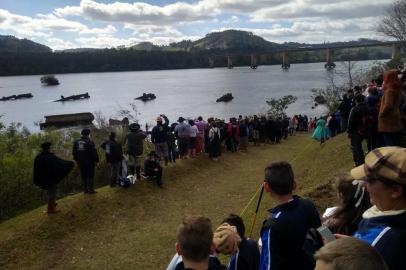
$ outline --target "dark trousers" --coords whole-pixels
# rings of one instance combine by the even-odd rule
[[[378,147],[378,134],[375,132],[371,134],[372,135],[367,138],[367,144],[368,150],[369,152],[373,150]]]
[[[364,164],[365,159],[363,150],[362,145],[363,138],[359,135],[355,133],[356,134],[351,134],[351,149],[353,154],[353,158],[356,166],[358,166]]]
[[[401,133],[399,132],[396,132],[392,133],[383,133],[383,136],[384,146],[400,146],[401,137]]]
[[[121,161],[120,162],[112,163],[110,163],[110,184],[111,186],[115,186],[117,182],[117,180],[119,176],[120,165]]]
[[[94,191],[94,174],[95,168],[94,164],[84,164],[78,163],[79,167],[83,185],[85,193],[86,192],[90,192]]]

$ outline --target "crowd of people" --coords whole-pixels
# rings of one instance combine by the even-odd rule
[[[320,217],[312,200],[302,198],[294,194],[296,183],[291,165],[285,161],[275,161],[265,168],[263,187],[274,203],[274,207],[269,210],[269,218],[264,221],[259,236],[259,242],[245,238],[245,228],[241,217],[232,214],[213,232],[210,219],[202,216],[187,216],[179,226],[177,234],[176,253],[166,270],[192,269],[199,270],[227,269],[232,270],[273,270],[277,269],[356,270],[397,270],[406,269],[406,258],[403,254],[406,246],[406,149],[398,147],[382,147],[374,150],[367,155],[365,164],[356,167],[347,174],[340,176],[337,182],[337,192],[340,199],[339,205],[330,208]],[[227,266],[221,264],[217,257],[220,254],[230,255]]]
[[[354,162],[356,166],[363,164],[365,159],[365,152],[371,151],[376,148],[386,146],[402,146],[402,132],[406,130],[406,70],[389,70],[385,74],[362,86],[356,86],[343,95],[342,100],[336,112],[329,113],[329,115],[316,120],[316,129],[313,134],[313,138],[319,141],[323,142],[341,132],[347,132],[350,141]],[[365,151],[363,147],[363,142],[366,142],[367,149]]]

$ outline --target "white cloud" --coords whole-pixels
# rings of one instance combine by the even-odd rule
[[[69,6],[62,8],[57,8],[54,13],[58,16],[62,17],[71,16],[81,16],[85,18],[93,20],[139,24],[173,24],[182,21],[190,22],[212,18],[221,12],[215,7],[217,6],[216,1],[208,0],[204,0],[200,1],[195,4],[191,4],[183,2],[178,2],[164,6],[151,5],[143,2],[130,3],[116,2],[108,4],[98,2],[91,0],[81,0],[80,5],[78,6]]]
[[[354,19],[373,16],[377,18],[378,16],[383,15],[386,9],[393,3],[392,0],[360,0],[356,1],[348,0],[339,1],[331,0],[333,1],[311,0],[296,0],[294,1],[287,1],[283,4],[275,6],[265,7],[257,10],[250,15],[252,21],[257,22],[273,22],[279,20],[288,20],[292,21],[299,18],[327,18],[331,20],[339,19],[354,18]]]

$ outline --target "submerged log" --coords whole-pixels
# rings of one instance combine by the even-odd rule
[[[0,101],[16,100],[20,99],[31,98],[34,96],[30,93],[26,93],[26,94],[13,95],[5,97],[4,95],[1,99],[0,97]]]
[[[61,99],[57,100],[54,101],[56,102],[60,102],[71,101],[83,99],[87,99],[91,97],[89,96],[88,92],[84,93],[86,94],[73,95],[66,97],[65,98],[62,94],[61,97]]]
[[[136,98],[135,99],[137,100],[148,101],[156,99],[156,95],[152,93],[147,93],[149,94],[143,93],[143,95]]]
[[[224,95],[216,100],[216,102],[227,102],[231,101],[234,97],[233,98],[232,93],[228,93]]]

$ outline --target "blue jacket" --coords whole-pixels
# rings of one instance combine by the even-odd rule
[[[294,196],[292,201],[276,207],[270,210],[271,218],[265,221],[261,231],[262,248],[260,262],[260,270],[275,270],[306,269],[305,255],[302,248],[308,228],[318,228],[321,224],[319,215],[313,203],[309,200]]]
[[[231,256],[231,259],[227,269],[230,270],[258,270],[259,266],[259,257],[260,259],[259,249],[257,244],[254,240],[243,238],[239,246],[239,252]]]
[[[384,216],[376,216],[369,218],[364,218],[358,226],[358,230],[353,236],[359,239],[366,241],[380,253],[384,259],[390,270],[402,270],[406,269],[406,258],[405,254],[406,248],[406,212],[402,213],[403,214]]]

